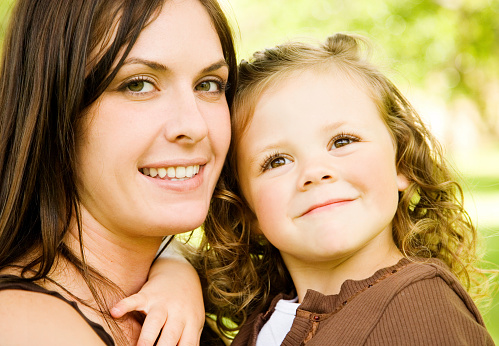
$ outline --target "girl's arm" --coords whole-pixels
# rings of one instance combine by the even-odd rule
[[[196,271],[177,251],[177,246],[183,246],[174,239],[165,252],[152,266],[149,275],[149,279],[139,292],[122,300],[111,309],[111,313],[114,318],[119,318],[131,311],[142,311],[146,316],[137,346],[152,346],[161,332],[157,346],[175,345],[184,346],[198,345],[205,318],[204,306],[200,281]]]

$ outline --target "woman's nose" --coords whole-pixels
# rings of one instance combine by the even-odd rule
[[[169,118],[165,123],[165,136],[168,141],[173,142],[197,143],[204,139],[208,134],[208,128],[206,120],[194,93],[184,93],[176,97],[175,103],[177,103],[176,107],[169,108],[174,114],[165,115]]]

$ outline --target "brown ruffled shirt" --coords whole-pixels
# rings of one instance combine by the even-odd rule
[[[289,346],[305,345],[309,346],[344,345],[495,345],[486,329],[482,318],[474,302],[456,278],[441,261],[418,259],[412,261],[404,258],[395,265],[378,271],[372,276],[364,280],[348,280],[343,283],[339,294],[327,296],[313,290],[309,290],[298,308],[294,322],[282,345]],[[280,294],[274,298],[266,312],[253,313],[234,340],[232,346],[255,345],[259,331],[270,317],[278,300],[293,298],[288,295]]]

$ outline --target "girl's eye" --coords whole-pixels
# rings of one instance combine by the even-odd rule
[[[220,82],[212,81],[204,81],[196,85],[195,89],[196,91],[209,92],[217,92],[221,91],[222,87],[221,83]]]
[[[353,140],[349,138],[344,138],[336,140],[333,143],[333,147],[336,148],[338,148],[349,144],[353,142]]]
[[[264,163],[262,166],[262,171],[266,171],[269,170],[283,166],[292,162],[290,159],[284,157],[279,154],[274,154],[264,161]]]
[[[291,162],[290,160],[283,157],[280,157],[275,159],[270,162],[270,168],[276,168],[284,165]]]
[[[353,143],[361,140],[357,137],[352,135],[345,134],[341,134],[341,135],[336,136],[332,139],[331,144],[331,148],[334,149],[340,148]]]

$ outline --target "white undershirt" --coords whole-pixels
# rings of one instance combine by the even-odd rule
[[[278,300],[275,310],[268,321],[264,325],[258,335],[257,339],[256,346],[274,346],[272,345],[280,346],[285,337],[290,330],[295,317],[297,308],[300,304],[298,302],[298,297],[291,300]]]

